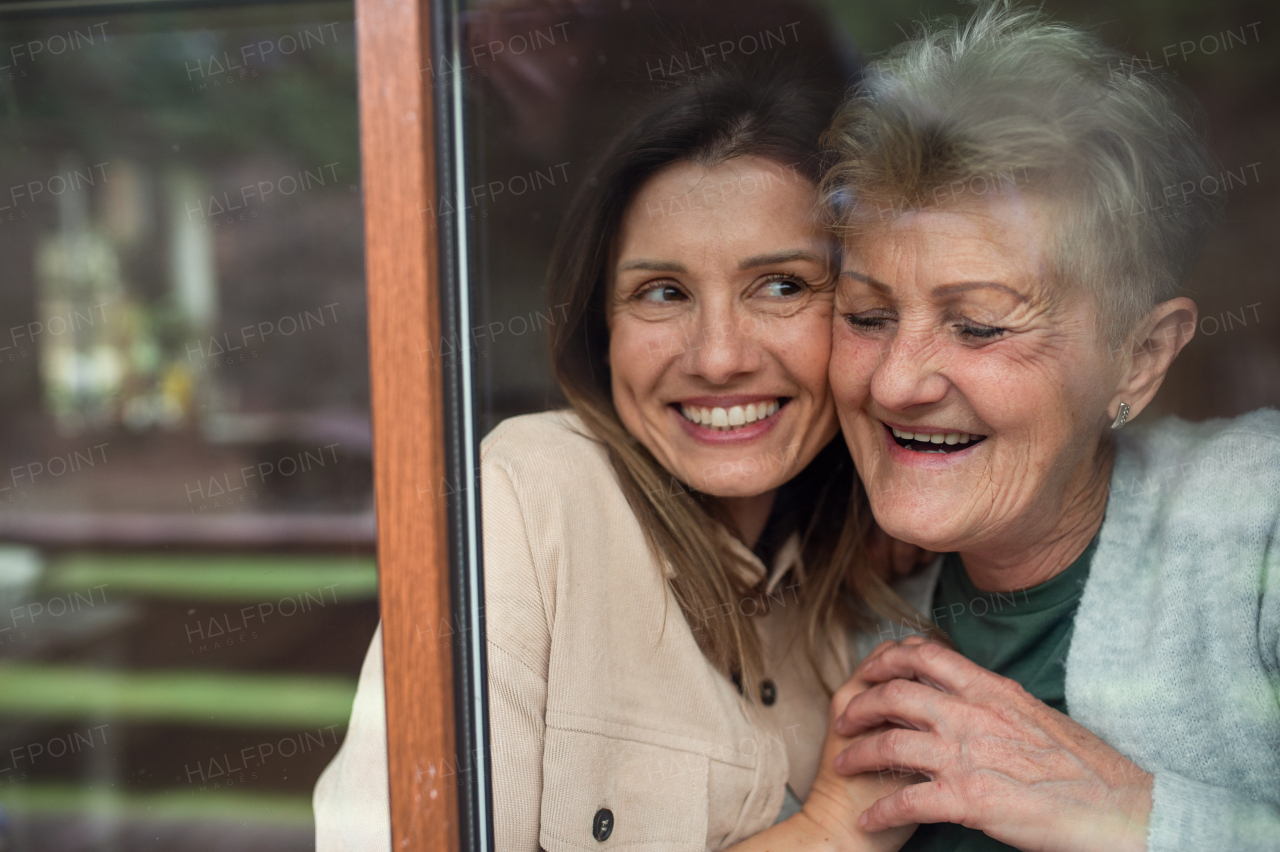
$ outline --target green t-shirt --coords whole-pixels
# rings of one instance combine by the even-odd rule
[[[979,590],[972,584],[957,553],[946,554],[934,598],[933,621],[950,637],[959,652],[981,666],[1018,682],[1032,695],[1065,714],[1065,662],[1073,632],[1074,618],[1097,544],[1097,537],[1067,569],[1043,584],[1012,593],[990,593]],[[948,823],[922,825],[903,848],[903,852],[992,852],[1015,849],[976,830]]]

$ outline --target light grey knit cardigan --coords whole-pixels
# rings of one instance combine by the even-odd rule
[[[1156,777],[1148,836],[1148,852],[1256,852],[1280,850],[1280,411],[1262,410],[1235,419],[1191,423],[1172,417],[1120,431],[1106,516],[1078,612],[1067,660],[1066,695],[1069,715]],[[928,572],[900,583],[897,590],[923,613],[928,613],[941,559]]]

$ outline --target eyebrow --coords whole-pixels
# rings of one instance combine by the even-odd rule
[[[644,259],[628,260],[618,265],[617,271],[642,270],[661,272],[668,272],[683,273],[688,271],[680,262]]]
[[[932,295],[936,297],[963,293],[977,289],[994,289],[1009,295],[1024,303],[1031,302],[1027,296],[1008,286],[997,282],[979,281],[972,282],[960,282],[938,286],[933,289]]]
[[[877,291],[886,295],[891,292],[891,288],[886,284],[870,276],[850,270],[842,270],[840,277],[855,280],[865,284]]]
[[[994,289],[1012,296],[1021,302],[1025,303],[1030,301],[1027,296],[1008,286],[997,282],[981,281],[972,281],[947,284],[937,286],[930,292],[933,297],[943,297],[966,292],[977,289]],[[886,295],[890,293],[892,289],[886,284],[870,276],[849,270],[843,270],[840,277],[856,280],[865,284],[875,290]]]
[[[739,261],[738,268],[742,270],[800,260],[821,264],[826,263],[825,259],[810,251],[801,249],[787,250],[749,257]]]

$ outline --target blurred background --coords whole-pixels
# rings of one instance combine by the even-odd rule
[[[312,848],[311,788],[343,738],[360,663],[377,618],[353,11],[352,2],[70,4],[0,2],[0,724],[0,850],[302,850]],[[865,60],[899,41],[921,15],[967,15],[971,7],[948,0],[607,0],[475,2],[462,13],[464,52],[455,60],[434,56],[420,76],[433,87],[461,85],[465,98],[474,352],[483,432],[505,417],[561,404],[548,370],[547,332],[563,315],[545,299],[545,264],[561,215],[599,150],[649,99],[740,62],[800,62],[817,85],[847,86]],[[1269,253],[1280,194],[1270,153],[1280,148],[1280,51],[1273,41],[1270,3],[1173,0],[1046,3],[1050,14],[1097,27],[1111,43],[1189,86],[1208,110],[1216,152],[1233,179],[1227,215],[1188,286],[1203,312],[1198,336],[1177,362],[1156,407],[1197,420],[1280,404],[1280,314]],[[461,341],[439,340],[416,361],[456,358]],[[419,216],[454,215],[454,200],[440,198]]]
[[[312,848],[311,787],[344,735],[359,666],[377,619],[353,5],[339,2],[211,6],[146,4],[129,10],[30,4],[0,7],[0,486],[0,850],[287,850]]]

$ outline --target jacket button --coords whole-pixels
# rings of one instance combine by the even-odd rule
[[[776,686],[771,679],[766,679],[761,682],[760,689],[761,702],[766,706],[771,706],[776,702],[777,694]]]
[[[595,813],[592,830],[594,838],[598,841],[602,842],[608,839],[614,827],[614,816],[611,810],[606,808],[602,808]]]

